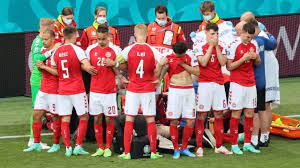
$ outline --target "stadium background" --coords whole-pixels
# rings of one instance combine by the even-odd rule
[[[27,0],[22,1],[12,0],[3,0],[0,9],[0,51],[1,55],[0,68],[0,75],[2,79],[0,83],[0,97],[4,97],[24,95],[30,95],[29,79],[30,77],[30,66],[31,62],[29,58],[31,43],[37,34],[39,18],[44,17],[56,18],[64,6],[73,6],[75,13],[75,19],[80,29],[87,27],[93,22],[93,14],[95,6],[100,5],[106,6],[108,10],[108,19],[111,25],[116,26],[120,34],[121,47],[125,47],[128,43],[130,38],[133,34],[133,24],[140,23],[147,23],[152,22],[155,18],[154,9],[157,4],[163,4],[168,6],[170,17],[183,28],[190,47],[192,43],[189,37],[190,32],[197,30],[202,18],[199,12],[199,5],[201,1],[189,0],[182,1],[170,0],[155,0],[151,1],[133,0],[119,0],[121,1],[107,0],[101,1],[97,0],[85,1],[81,0],[71,1],[49,1]],[[293,0],[282,0],[270,1],[252,0],[249,5],[249,1],[240,1],[236,0],[226,1],[219,1],[215,0],[216,6],[216,10],[220,17],[231,21],[235,24],[239,21],[238,17],[244,12],[249,10],[258,16],[258,20],[266,25],[267,29],[277,38],[278,43],[278,47],[276,51],[276,56],[279,62],[280,68],[280,77],[295,76],[300,76],[300,49],[299,45],[300,35],[300,3],[297,3]]]

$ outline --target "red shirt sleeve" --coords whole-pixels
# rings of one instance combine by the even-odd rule
[[[177,37],[177,42],[181,42],[179,41],[184,42],[186,43],[186,39],[184,35],[184,33],[181,27],[179,27],[180,30]]]
[[[85,28],[83,32],[82,31],[81,41],[80,39],[81,44],[81,48],[84,50],[86,50],[88,46],[88,42],[89,44],[86,30]]]
[[[120,42],[119,35],[118,31],[116,29],[115,33],[116,31],[115,36],[115,45],[120,46]]]

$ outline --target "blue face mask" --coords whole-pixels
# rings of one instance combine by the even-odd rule
[[[165,26],[167,24],[167,20],[162,20],[156,19],[157,24],[161,26]]]
[[[107,22],[106,18],[104,17],[99,17],[95,20],[100,24],[103,24]]]
[[[69,19],[63,18],[64,23],[68,25],[70,25],[71,24],[73,19]]]
[[[203,15],[203,19],[207,21],[211,20],[212,19],[213,19],[212,15],[208,15],[208,16]]]

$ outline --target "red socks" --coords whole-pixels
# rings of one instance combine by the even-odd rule
[[[237,145],[238,143],[238,128],[239,120],[241,119],[231,117],[230,124],[230,132],[232,139],[231,141],[232,145]]]
[[[170,134],[174,149],[175,150],[179,150],[178,143],[178,130],[177,125],[172,125],[171,123],[170,128]]]
[[[197,148],[201,148],[200,147],[202,148],[202,144],[204,131],[204,120],[198,119],[197,118],[196,125],[196,133],[195,131],[196,135],[196,138]]]
[[[77,136],[76,143],[77,145],[81,145],[85,137],[87,130],[88,120],[80,120],[79,123],[77,131]]]
[[[182,143],[181,150],[182,150],[186,149],[189,141],[190,140],[193,133],[193,128],[188,127],[190,126],[185,126],[183,132]]]
[[[40,143],[41,136],[42,122],[40,119],[38,122],[33,122],[32,127],[34,139],[34,143]]]
[[[133,131],[133,122],[127,121],[125,122],[124,135],[124,150],[125,154],[131,153],[130,152],[131,148],[131,144]]]
[[[53,122],[53,134],[54,144],[59,144],[61,132],[61,119],[59,119]]]
[[[108,123],[107,121],[106,124],[106,148],[110,148],[111,147],[114,133],[114,121],[112,120]]]
[[[99,148],[104,149],[103,142],[103,129],[102,122],[101,122],[98,124],[94,123],[94,131],[96,140],[98,147]]]
[[[64,143],[66,147],[70,147],[70,133],[69,122],[62,122],[61,125],[61,133]]]
[[[148,124],[148,140],[149,138],[151,152],[156,153],[156,148],[157,134],[155,122],[151,122],[149,123]]]
[[[216,139],[216,147],[218,148],[222,146],[223,136],[223,118],[215,118],[214,123],[214,135]]]
[[[246,117],[245,115],[244,126],[244,143],[251,143],[251,139],[253,127],[253,117]]]

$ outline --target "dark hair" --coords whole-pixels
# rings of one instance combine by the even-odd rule
[[[206,31],[212,30],[217,31],[219,30],[217,29],[219,29],[217,24],[215,23],[208,22],[208,24],[206,26]]]
[[[64,7],[61,13],[61,15],[67,16],[68,15],[74,15],[74,13],[72,7]]]
[[[107,9],[105,7],[100,6],[96,7],[96,8],[94,12],[94,15],[97,15],[99,11],[105,11],[107,14]]]
[[[253,25],[253,24],[248,22],[248,23],[245,24],[242,29],[243,31],[250,34],[254,34],[255,32],[255,25]]]
[[[50,37],[55,38],[56,35],[55,34],[54,30],[49,28],[48,28],[42,33],[47,34],[51,35],[50,36]]]
[[[99,33],[108,33],[108,27],[105,25],[99,25],[97,31]]]
[[[155,9],[155,15],[157,13],[161,14],[166,13],[168,16],[168,11],[167,7],[162,5],[158,5]]]
[[[251,24],[252,24],[256,27],[258,27],[258,21],[254,19],[251,19],[247,22]]]
[[[211,1],[205,1],[201,3],[200,7],[200,11],[203,15],[204,12],[211,12],[215,10],[215,7],[213,2]]]
[[[76,34],[77,30],[74,26],[66,26],[63,30],[63,34],[65,39],[69,39],[73,36],[72,35]]]
[[[174,52],[175,53],[180,55],[185,54],[188,49],[188,48],[185,42],[178,42],[174,44],[173,43],[172,48]]]

